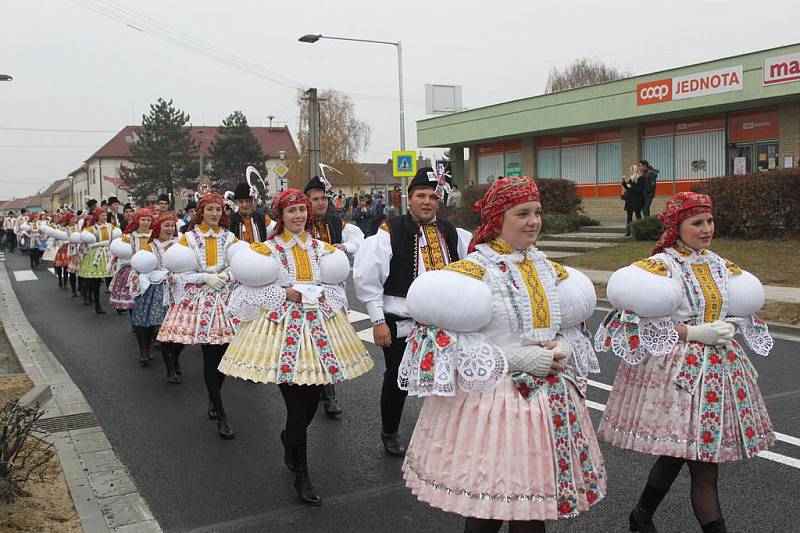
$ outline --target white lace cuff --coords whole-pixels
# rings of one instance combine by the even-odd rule
[[[347,296],[344,287],[340,285],[323,285],[323,292],[325,301],[334,313],[347,306]]]
[[[480,392],[493,389],[507,372],[507,361],[500,348],[489,342],[483,334],[454,334],[438,328],[416,325],[409,335],[405,352],[398,373],[398,386],[413,396],[455,396],[457,386],[464,392]]]
[[[726,320],[736,325],[743,337],[746,343],[754,353],[763,356],[767,356],[773,347],[774,343],[773,339],[770,334],[766,323],[755,315],[751,315],[745,318],[731,317],[726,318]]]
[[[575,326],[561,330],[560,334],[564,336],[572,345],[572,361],[577,375],[581,377],[585,377],[590,373],[600,373],[600,366],[593,346],[587,331],[579,326]]]
[[[228,305],[229,310],[232,316],[243,322],[248,322],[253,320],[257,317],[260,310],[264,309],[268,311],[273,311],[281,307],[286,302],[286,293],[284,289],[277,285],[270,285],[262,287],[253,287],[240,285],[235,288],[231,294]]]
[[[678,341],[678,335],[673,321],[668,318],[641,318],[636,314],[626,311],[612,310],[606,317],[596,332],[594,340],[594,347],[596,351],[606,351],[611,350],[616,355],[632,365],[638,364],[648,356],[660,357],[672,352]]]

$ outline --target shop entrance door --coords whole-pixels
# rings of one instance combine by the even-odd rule
[[[736,143],[730,146],[729,151],[729,156],[730,174],[742,173],[754,173],[760,171],[765,171],[777,167],[778,163],[778,141],[768,141],[766,142]]]

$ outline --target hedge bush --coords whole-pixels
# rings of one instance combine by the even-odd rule
[[[643,219],[635,220],[630,227],[635,240],[642,241],[657,241],[663,231],[663,225],[657,217],[652,216],[650,217],[644,217]]]
[[[710,179],[695,186],[692,190],[711,195],[714,205],[715,232],[720,235],[733,236],[759,237],[779,233],[800,233],[800,168],[780,169],[754,174]]]
[[[584,215],[580,215],[582,200],[574,182],[563,179],[535,179],[540,190],[542,207],[545,215],[553,214],[567,215],[581,221],[577,227],[584,225],[596,225],[600,223]],[[471,210],[472,206],[486,194],[490,185],[486,184],[468,186],[463,192],[463,207],[459,209],[448,209],[445,217],[459,227],[472,231],[479,226],[479,214]],[[575,221],[569,224],[575,225]]]

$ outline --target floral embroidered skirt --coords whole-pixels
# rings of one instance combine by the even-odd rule
[[[68,267],[70,261],[70,257],[68,254],[68,244],[63,244],[58,250],[53,261],[54,261],[54,267],[58,268],[61,267]]]
[[[88,249],[81,258],[78,272],[78,276],[85,278],[104,278],[111,277],[111,258],[107,246],[100,246],[94,248]]]
[[[131,295],[128,285],[132,269],[130,265],[125,265],[115,275],[110,287],[111,293],[109,300],[112,306],[117,310],[132,309],[134,305],[134,299]]]
[[[81,260],[81,254],[77,253],[69,257],[69,262],[67,266],[67,271],[73,274],[77,274],[79,271]]]
[[[167,309],[164,303],[164,297],[165,283],[151,284],[144,293],[136,297],[131,312],[131,325],[137,327],[147,327],[160,326],[164,319]]]
[[[288,382],[304,385],[327,384],[333,381],[332,375],[337,375],[336,380],[352,379],[365,373],[373,367],[373,362],[366,348],[349,321],[345,310],[340,310],[328,319],[321,318],[322,329],[314,329],[307,320],[302,319],[294,335],[290,312],[278,322],[270,318],[270,312],[262,309],[254,320],[240,325],[218,368],[223,374],[260,383]],[[324,361],[331,353],[335,356],[334,367]],[[294,357],[286,357],[286,347],[294,352]]]
[[[710,462],[723,463],[751,457],[773,445],[774,437],[771,421],[757,384],[757,374],[741,347],[735,341],[731,347],[717,350],[691,352],[685,343],[679,342],[672,354],[661,357],[649,357],[636,366],[621,361],[598,432],[600,436],[614,446],[654,455],[663,455]]]
[[[186,295],[183,299],[169,306],[160,327],[157,337],[158,342],[167,342],[190,345],[195,344],[210,344],[219,345],[229,343],[233,337],[234,332],[232,320],[227,309],[227,291],[223,294],[219,291],[209,293],[202,290],[203,284],[187,284],[185,291]]]
[[[564,419],[555,415],[551,405],[552,396],[543,389],[526,400],[519,392],[509,374],[493,391],[466,393],[460,391],[453,397],[431,396],[425,398],[403,465],[405,483],[418,499],[434,507],[468,517],[502,520],[550,520],[574,516],[586,511],[606,494],[606,478],[602,458],[588,411],[578,391],[571,382],[565,385],[566,395],[575,409]],[[573,433],[558,445],[556,434],[565,430]],[[571,486],[572,499],[565,498],[564,486]],[[586,473],[593,475],[593,483],[587,483]],[[574,438],[576,428],[581,433]]]

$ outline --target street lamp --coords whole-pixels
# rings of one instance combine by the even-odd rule
[[[12,81],[13,79],[14,78],[10,75],[4,74],[0,74],[0,81]]]
[[[301,42],[313,44],[323,39],[346,41],[388,45],[395,46],[397,50],[398,64],[399,98],[400,124],[400,149],[405,151],[405,135],[404,112],[402,61],[402,45],[400,41],[386,41],[343,37],[327,36],[319,34],[306,34],[297,39]],[[401,197],[401,210],[403,214],[407,212],[406,177],[401,177],[402,186]]]

